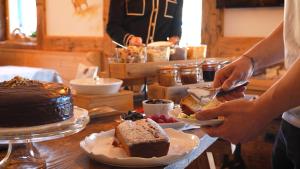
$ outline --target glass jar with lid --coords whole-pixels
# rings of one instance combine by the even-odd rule
[[[176,86],[178,84],[179,76],[178,71],[179,73],[179,69],[178,67],[174,65],[175,66],[164,66],[160,67],[159,72],[159,78],[158,80],[160,85],[163,86],[169,87],[172,86]]]
[[[195,84],[199,82],[200,80],[201,69],[200,69],[198,65],[194,64],[189,64],[191,65],[182,65],[180,68],[180,76],[181,82],[183,85],[190,84]]]

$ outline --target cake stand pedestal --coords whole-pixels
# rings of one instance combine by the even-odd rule
[[[6,156],[0,161],[0,169],[35,169],[46,168],[46,162],[40,155],[38,149],[34,146],[35,142],[39,142],[56,139],[71,135],[76,133],[84,129],[89,122],[89,118],[87,110],[76,107],[74,109],[74,117],[68,120],[58,123],[53,123],[53,124],[22,128],[0,128],[0,144],[8,144],[8,148]]]
[[[32,142],[27,142],[29,143],[21,144],[16,144],[10,143],[8,149],[6,156],[4,157],[2,161],[0,161],[0,168],[16,169],[39,168],[46,168],[46,164],[45,160],[41,158],[38,151],[35,147]]]

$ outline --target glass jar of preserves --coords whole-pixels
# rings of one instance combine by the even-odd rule
[[[203,80],[206,82],[210,82],[214,80],[214,77],[217,70],[221,68],[221,65],[219,63],[215,62],[205,62],[201,65],[203,74]]]
[[[159,72],[159,78],[158,80],[160,85],[163,86],[169,87],[172,86],[176,86],[178,83],[179,78],[178,76],[179,68],[176,66],[162,66],[164,67],[160,67]]]
[[[195,84],[199,82],[200,81],[200,77],[201,69],[197,66],[199,65],[184,65],[180,67],[180,76],[181,82],[183,85],[190,84]]]

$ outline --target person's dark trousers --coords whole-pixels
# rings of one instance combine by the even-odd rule
[[[282,120],[280,128],[277,135],[275,143],[273,148],[272,163],[272,168],[275,169],[300,169],[300,128],[298,128],[290,124],[284,120]]]

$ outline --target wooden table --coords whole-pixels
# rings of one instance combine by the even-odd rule
[[[35,143],[35,145],[38,149],[42,157],[42,158],[46,159],[47,168],[54,169],[70,169],[68,168],[77,169],[110,169],[121,168],[103,164],[90,159],[80,147],[79,142],[92,133],[109,130],[113,128],[118,123],[114,121],[119,117],[110,117],[103,119],[96,119],[92,120],[84,130],[79,133],[63,138],[55,140],[38,143]],[[216,138],[212,138],[204,134],[200,129],[188,131],[189,133],[193,133],[201,137],[200,145],[195,152],[186,158],[168,166],[159,167],[155,167],[155,169],[165,168],[168,169],[182,169],[188,166],[192,162],[199,159],[199,155],[205,151],[211,144],[215,142]],[[6,152],[4,151],[0,151],[0,156],[2,160]],[[200,165],[202,163],[196,162]]]

